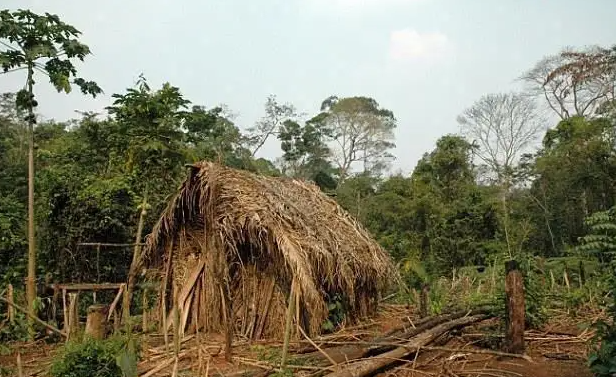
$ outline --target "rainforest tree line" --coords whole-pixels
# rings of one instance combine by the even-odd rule
[[[259,174],[290,177],[313,181],[363,223],[398,262],[420,261],[431,274],[448,274],[453,267],[488,264],[498,256],[514,256],[521,253],[547,257],[566,256],[587,232],[586,217],[614,207],[616,196],[616,109],[615,105],[616,49],[610,46],[554,52],[519,76],[527,86],[524,92],[486,94],[460,113],[456,121],[461,132],[442,136],[431,150],[427,150],[410,175],[389,174],[395,143],[397,120],[393,112],[381,106],[376,99],[364,96],[324,98],[307,117],[274,95],[266,99],[262,119],[254,125],[237,125],[229,109],[190,102],[171,82],[152,88],[144,76],[122,93],[114,94],[105,114],[83,113],[79,118],[52,122],[37,112],[31,86],[51,84],[64,93],[77,86],[84,94],[97,95],[105,84],[81,79],[70,61],[87,59],[90,49],[79,41],[79,32],[55,16],[3,11],[0,32],[0,61],[5,75],[23,75],[25,88],[4,86],[0,101],[0,280],[20,285],[27,275],[29,243],[36,253],[35,276],[41,281],[106,282],[125,280],[132,256],[132,248],[88,248],[79,243],[134,243],[141,210],[146,208],[143,235],[147,235],[167,201],[186,174],[185,164],[205,159]],[[272,161],[257,157],[263,146],[274,139],[280,144],[280,157]],[[34,171],[32,204],[33,243],[28,240],[29,171]]]

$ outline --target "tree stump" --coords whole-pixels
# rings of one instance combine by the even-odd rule
[[[506,352],[520,354],[524,353],[525,347],[524,342],[525,320],[525,303],[523,277],[516,261],[512,260],[506,263],[506,280],[505,284],[506,304],[507,315],[506,322],[506,333],[505,344]]]
[[[105,338],[106,331],[106,327],[107,307],[104,305],[96,304],[88,307],[85,334],[92,338],[101,340]]]

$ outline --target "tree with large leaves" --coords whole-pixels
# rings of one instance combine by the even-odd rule
[[[36,121],[34,110],[37,105],[34,95],[35,73],[40,73],[48,77],[51,84],[59,91],[70,92],[73,84],[78,86],[84,94],[95,96],[102,91],[96,83],[77,76],[77,71],[72,61],[74,59],[83,60],[90,52],[88,46],[78,41],[80,33],[76,28],[61,21],[58,16],[47,13],[40,15],[27,10],[8,11],[3,9],[0,13],[0,65],[5,73],[26,70],[25,88],[17,93],[17,106],[27,112],[26,118],[29,128],[28,167],[29,174],[28,205],[28,262],[27,295],[28,307],[32,311],[36,295],[35,283],[36,277],[36,260],[34,214],[34,128]]]

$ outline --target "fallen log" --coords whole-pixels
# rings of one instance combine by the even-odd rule
[[[374,373],[394,364],[416,352],[420,348],[429,344],[444,334],[456,328],[467,326],[487,318],[487,315],[476,315],[474,316],[464,317],[451,321],[443,323],[432,328],[422,332],[411,338],[409,342],[403,346],[367,359],[360,360],[344,366],[339,370],[333,373],[326,375],[332,377],[364,377]]]
[[[469,311],[462,311],[426,318],[416,323],[414,328],[404,327],[393,329],[384,335],[371,340],[372,345],[360,344],[356,343],[347,345],[327,348],[321,350],[337,363],[342,363],[389,351],[395,348],[395,346],[387,345],[379,345],[379,343],[395,343],[409,339],[440,324],[448,322],[470,315],[474,315],[487,314],[487,309],[483,308]],[[303,355],[295,360],[300,360],[304,363],[308,362],[311,365],[332,365],[322,354],[319,350]]]

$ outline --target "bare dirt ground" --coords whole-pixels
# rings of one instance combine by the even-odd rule
[[[586,365],[588,342],[592,334],[587,330],[577,328],[580,320],[566,314],[552,316],[550,322],[541,330],[526,331],[527,359],[503,357],[484,352],[498,349],[503,336],[496,330],[497,320],[488,321],[449,335],[443,339],[439,339],[430,346],[438,349],[421,349],[417,356],[409,360],[399,360],[398,366],[376,375],[381,376],[439,377],[593,377]],[[184,376],[197,376],[194,372],[200,366],[208,369],[208,375],[228,376],[245,369],[268,369],[262,366],[277,362],[264,356],[264,351],[278,353],[282,344],[270,342],[249,343],[238,340],[234,345],[234,364],[227,364],[223,358],[221,337],[209,336],[202,343],[201,352],[197,351],[194,337],[183,344],[183,357],[179,364]],[[25,376],[46,376],[61,344],[47,344],[43,341],[32,343],[18,343],[0,347],[0,366],[5,368],[9,374],[3,375],[0,367],[0,377],[17,375],[16,360],[19,352]],[[390,311],[373,320],[370,325],[362,329],[346,329],[333,336],[349,339],[365,339],[393,328],[414,317],[406,313],[393,317]],[[154,363],[169,357],[165,350],[162,335],[152,334],[144,338],[140,335],[135,336],[146,340],[142,345],[145,360],[141,363]],[[170,365],[153,376],[170,376],[171,372]],[[308,375],[316,371],[307,366],[301,374]],[[302,347],[298,344],[292,344],[292,351]],[[399,308],[394,311],[399,313],[405,309]]]

